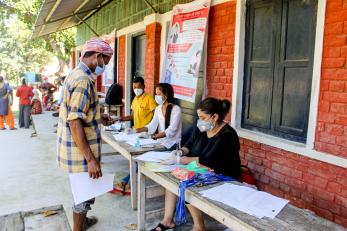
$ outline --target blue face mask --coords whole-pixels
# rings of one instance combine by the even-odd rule
[[[97,76],[102,75],[105,70],[105,65],[103,62],[102,66],[98,66],[100,65],[97,63],[97,67],[96,67],[94,72]]]

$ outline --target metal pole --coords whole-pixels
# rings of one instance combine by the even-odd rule
[[[157,10],[147,1],[149,0],[144,0],[145,3],[152,9],[154,13],[157,13]]]
[[[74,14],[75,17],[86,25],[97,37],[100,37],[100,35],[87,23],[81,18],[76,14]]]

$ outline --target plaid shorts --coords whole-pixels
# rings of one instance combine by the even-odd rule
[[[94,204],[95,200],[95,198],[93,198],[89,200],[73,206],[72,209],[74,210],[72,211],[78,214],[86,214],[90,209],[91,211],[91,205]]]

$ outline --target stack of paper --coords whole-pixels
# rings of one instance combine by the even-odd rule
[[[124,132],[120,132],[122,133],[116,134],[115,133],[114,138],[118,141],[124,141],[130,145],[135,146],[138,140],[140,144],[140,146],[144,146],[153,145],[159,142],[150,138],[139,138],[137,133],[132,134],[128,134]]]
[[[260,191],[254,189],[249,187],[236,185],[234,184],[227,183],[201,192],[202,196],[207,198],[213,200],[223,203],[231,207],[233,207],[241,211],[260,218],[266,217],[273,218],[281,211],[288,202],[288,200],[276,197],[270,194]]]
[[[171,172],[175,169],[184,166],[182,165],[166,165],[158,163],[148,162],[145,163],[145,168],[147,171],[158,172]]]
[[[161,152],[149,151],[151,152],[147,152],[135,158],[136,160],[140,161],[149,162],[160,163],[170,158],[171,157],[171,153],[169,152]]]

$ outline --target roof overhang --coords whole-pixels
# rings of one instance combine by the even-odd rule
[[[81,23],[112,0],[44,0],[42,5],[38,16],[36,20],[35,25],[32,36],[33,38],[42,36],[73,27],[78,25]]]

